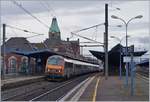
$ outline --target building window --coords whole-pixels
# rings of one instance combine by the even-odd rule
[[[20,72],[22,73],[26,73],[26,71],[28,67],[28,58],[26,57],[22,57],[21,62],[21,67]]]
[[[9,58],[9,66],[8,73],[16,73],[17,65],[17,61],[16,57],[13,56]]]
[[[56,36],[54,35],[56,34],[52,34],[52,37]]]

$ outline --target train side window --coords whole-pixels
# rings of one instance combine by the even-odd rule
[[[80,68],[80,70],[82,66],[77,64],[77,68]]]
[[[73,63],[70,63],[66,62],[65,65],[67,68],[73,68]]]

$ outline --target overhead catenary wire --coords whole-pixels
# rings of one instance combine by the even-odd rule
[[[44,34],[39,33],[30,31],[28,30],[23,29],[9,25],[6,25],[7,27],[18,30],[28,33],[38,34],[39,35],[34,35],[32,36],[44,35]]]
[[[92,39],[88,38],[84,36],[79,35],[75,33],[71,32],[72,35],[78,36],[85,39],[95,42],[102,44],[103,47],[103,43],[96,41]]]
[[[36,20],[47,28],[49,28],[49,26],[44,23],[35,16],[31,14],[33,13],[31,13],[27,10],[21,5],[19,4],[14,0],[12,2],[17,6],[20,8],[32,17]]]
[[[72,36],[74,35],[85,39],[88,40],[102,44],[102,46],[105,44],[97,41],[84,36],[82,36],[76,33],[86,30],[100,26],[105,24],[106,23],[102,23],[100,24],[99,24],[92,26],[79,30],[72,32],[71,33],[71,37],[70,38],[74,37]]]
[[[82,43],[100,43],[98,42],[79,42]]]
[[[49,8],[44,2],[40,1],[39,2],[43,8],[45,8],[49,14],[53,17],[54,17],[54,16],[50,9]]]
[[[80,47],[97,47],[102,46],[104,45],[80,45]]]
[[[50,10],[55,14],[52,16],[56,16],[56,12],[55,11],[49,3],[48,1],[43,1],[47,6],[49,10]]]
[[[96,40],[97,36],[97,31],[98,27],[95,27],[94,34],[93,32],[92,39]]]
[[[106,23],[103,23],[99,24],[85,28],[80,30],[74,31],[74,33],[76,33],[86,30],[96,27],[100,26],[105,24]]]
[[[108,7],[113,8],[115,9],[113,10],[122,10],[118,7],[113,6],[112,1],[109,1],[111,2],[107,5],[111,5]]]

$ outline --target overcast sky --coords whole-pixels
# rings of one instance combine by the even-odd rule
[[[36,0],[30,0],[26,1],[20,0],[16,0],[19,4],[47,25],[50,26],[51,24],[52,18],[55,16],[57,19],[61,32],[61,36],[62,40],[66,40],[67,37],[71,37],[71,36],[70,32],[78,30],[98,24],[104,23],[105,20],[104,17],[105,2],[109,4],[109,49],[110,49],[118,43],[118,41],[114,39],[110,38],[110,36],[115,36],[121,39],[125,36],[125,27],[122,21],[114,19],[111,18],[111,15],[115,15],[127,21],[131,18],[136,16],[139,15],[143,15],[143,19],[135,19],[131,21],[128,27],[128,35],[130,36],[129,41],[129,45],[134,44],[135,44],[136,49],[140,50],[141,49],[148,49],[150,45],[149,44],[149,36],[150,38],[149,29],[150,25],[149,24],[149,7],[150,3],[148,0],[146,1],[113,1],[93,0],[81,0],[83,1],[75,0]],[[24,29],[39,33],[44,34],[44,35],[33,37],[27,39],[31,42],[43,42],[47,37],[48,39],[48,28],[43,25],[26,13],[20,8],[17,6],[11,1],[7,0],[3,1],[3,0],[1,2],[1,24],[4,23],[23,29]],[[103,39],[104,27],[103,25],[96,28],[90,29],[86,31],[80,32],[79,34],[98,41],[103,43]],[[6,37],[8,39],[11,37],[28,37],[36,34],[24,33],[24,32],[9,28],[7,28],[7,32]],[[84,48],[84,54],[89,54],[88,51],[89,49],[92,50],[102,51],[104,49],[102,48],[94,47],[96,48],[91,48]],[[79,38],[79,37],[73,36],[71,40],[75,40]],[[87,41],[89,41],[81,38],[80,38],[80,42]],[[125,37],[122,41],[122,44],[125,45]],[[115,27],[118,25],[122,25],[122,27]],[[120,10],[119,10],[115,8],[120,8]]]

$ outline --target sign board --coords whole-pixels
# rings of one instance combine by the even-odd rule
[[[121,50],[122,53],[125,53],[126,51],[126,47],[122,47]]]
[[[127,56],[129,53],[133,53],[134,51],[134,45],[130,45],[132,46],[127,47]],[[126,55],[126,47],[122,47],[121,50],[122,54],[125,55]]]
[[[125,57],[127,56],[123,57],[123,62],[131,62],[131,57]],[[133,57],[133,62],[140,62],[140,57]]]
[[[130,45],[132,46],[128,47],[128,50],[126,50],[130,53],[133,53],[134,51],[134,45]]]

